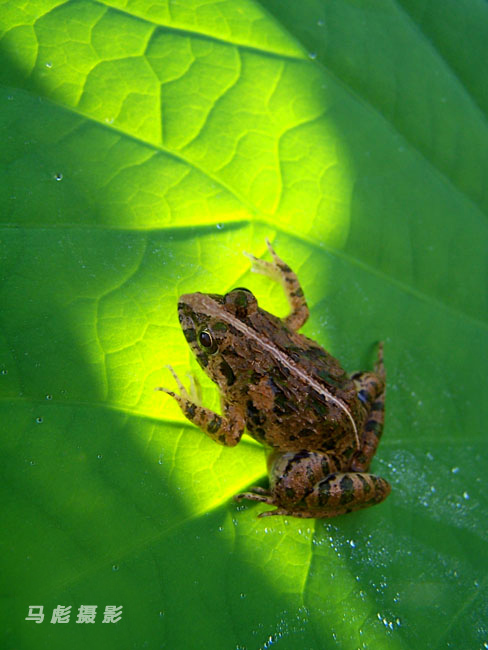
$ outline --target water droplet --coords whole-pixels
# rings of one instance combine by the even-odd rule
[[[2,369],[1,372],[2,375],[6,375],[8,374],[8,370],[6,369]]]
[[[325,22],[323,19],[319,19],[317,22],[317,25],[320,27],[324,26]]]
[[[45,65],[45,67],[50,69],[51,67],[52,69],[52,62],[46,62]]]
[[[112,569],[113,571],[117,571],[119,570],[119,566],[115,564],[113,566],[112,564]]]
[[[315,52],[309,52],[308,55],[311,60],[315,60],[317,57],[317,53]]]
[[[224,224],[222,223],[218,223],[217,222],[216,227],[218,230],[222,230],[224,228]]]
[[[451,469],[451,473],[456,474],[460,471],[459,468],[460,467],[454,467]]]
[[[103,457],[103,455],[102,454],[98,454],[97,457],[98,459],[102,459]]]
[[[463,493],[463,497],[465,500],[469,500],[469,498],[470,498],[468,493],[465,490]]]
[[[56,173],[54,177],[56,181],[61,181],[63,178],[63,174],[61,173]]]
[[[240,594],[240,598],[242,599],[246,598],[247,595],[243,592],[241,593]]]
[[[163,610],[162,609],[159,613],[160,618],[161,617],[165,617],[163,616],[165,615]]]
[[[36,465],[35,464],[35,461],[33,460],[32,460],[28,463],[32,466]]]
[[[48,394],[45,396],[46,400],[52,400],[53,398],[53,396],[49,394]]]
[[[40,416],[36,418],[36,423],[40,424],[41,423],[43,422],[43,417],[40,417]]]

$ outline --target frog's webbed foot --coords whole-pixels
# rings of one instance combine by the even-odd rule
[[[239,501],[243,499],[265,503],[272,506],[277,506],[275,509],[262,512],[256,516],[259,518],[278,515],[279,516],[293,516],[301,518],[305,518],[316,517],[317,515],[313,513],[309,513],[300,509],[291,507],[280,507],[276,500],[276,496],[263,488],[257,487],[252,487],[253,492],[240,493],[234,496],[234,500]]]
[[[296,510],[285,507],[279,507],[275,495],[270,491],[258,486],[253,486],[249,492],[241,493],[234,496],[234,500],[239,501],[243,499],[265,503],[268,505],[278,506],[273,510],[264,511],[256,516],[260,518],[277,515],[286,516],[294,516],[301,517],[314,516],[302,513],[300,510]]]
[[[237,494],[233,497],[235,501],[239,501],[245,499],[266,503],[270,505],[274,504],[273,497],[270,491],[266,489],[259,486],[254,486],[247,492]]]
[[[243,499],[265,503],[269,505],[276,505],[275,498],[270,491],[259,486],[255,486],[250,489],[251,491],[234,495],[234,500],[239,501]],[[273,515],[285,515],[289,513],[283,508],[276,508],[275,510],[265,511],[257,515],[260,518]]]
[[[309,312],[305,297],[297,276],[292,270],[275,252],[268,239],[266,240],[267,247],[273,258],[273,262],[260,259],[249,253],[244,253],[252,262],[252,271],[269,277],[282,285],[291,308],[291,313],[284,320],[285,325],[295,332],[301,328],[308,318]]]
[[[262,512],[256,517],[261,518],[276,515],[284,516],[291,515],[293,516],[293,513],[291,513],[285,509],[281,508],[276,508],[275,510],[271,510]]]

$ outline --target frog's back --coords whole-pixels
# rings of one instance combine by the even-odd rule
[[[289,330],[280,319],[259,308],[254,316],[252,326],[255,332],[261,332],[262,348],[259,361],[254,364],[253,383],[245,389],[248,395],[247,410],[247,427],[250,434],[262,443],[284,450],[316,449],[325,450],[336,448],[340,439],[347,445],[354,440],[355,436],[351,420],[357,417],[358,402],[354,384],[336,359],[319,345],[305,336]]]
[[[261,333],[263,341],[267,343],[268,348],[276,348],[275,354],[277,362],[284,356],[295,366],[333,393],[344,393],[346,398],[354,388],[354,384],[342,367],[339,361],[317,343],[304,335],[290,330],[286,327],[281,319],[259,308],[254,326]]]

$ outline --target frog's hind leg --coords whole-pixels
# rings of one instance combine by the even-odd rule
[[[346,473],[334,473],[329,475],[314,486],[312,492],[298,502],[282,504],[268,497],[253,499],[279,506],[274,510],[266,511],[259,514],[258,518],[275,515],[292,516],[303,518],[329,518],[372,506],[381,502],[389,495],[391,488],[387,481],[378,476],[367,473],[348,472]],[[252,498],[248,493],[244,498]]]
[[[368,416],[363,429],[360,433],[360,448],[352,460],[351,469],[357,472],[367,471],[379,444],[383,430],[385,409],[385,373],[383,361],[383,346],[381,342],[378,349],[378,359],[376,363],[374,372],[355,373],[352,377],[356,385],[358,396],[368,411]]]
[[[303,518],[318,518],[331,517],[374,505],[382,501],[390,493],[390,485],[383,479],[368,473],[342,472],[338,470],[338,461],[333,455],[317,452],[300,451],[272,454],[270,466],[270,489],[252,488],[252,491],[236,495],[235,500],[248,499],[274,505],[276,509],[261,513],[259,517],[278,515],[285,515]]]
[[[389,495],[391,488],[388,482],[379,476],[362,472],[340,472],[329,475],[317,484],[312,492],[306,499],[306,508],[304,514],[292,513],[296,516],[309,517],[332,517],[372,506],[381,502]]]

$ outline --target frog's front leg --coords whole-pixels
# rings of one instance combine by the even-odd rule
[[[203,407],[196,402],[196,397],[189,395],[179,378],[173,369],[169,365],[169,368],[178,386],[180,393],[178,394],[164,387],[158,387],[156,389],[167,393],[177,401],[185,417],[197,426],[216,442],[228,446],[235,446],[240,440],[243,434],[245,426],[245,421],[243,409],[238,405],[230,404],[226,404],[225,409],[225,417],[219,415],[209,409]]]
[[[309,316],[309,311],[304,294],[297,276],[292,270],[275,252],[268,239],[266,239],[267,247],[273,258],[273,263],[257,258],[251,254],[245,253],[252,261],[252,271],[258,273],[265,275],[282,284],[287,298],[291,308],[291,313],[283,320],[286,326],[294,331],[298,331],[304,324]]]
[[[337,462],[332,455],[315,452],[300,451],[275,454],[271,464],[270,490],[254,488],[252,492],[235,495],[237,500],[245,498],[263,502],[276,506],[275,510],[264,512],[258,516],[285,515],[306,518],[318,518],[331,517],[374,505],[382,501],[390,493],[390,486],[385,480],[372,474],[360,472],[341,472],[337,470]]]

